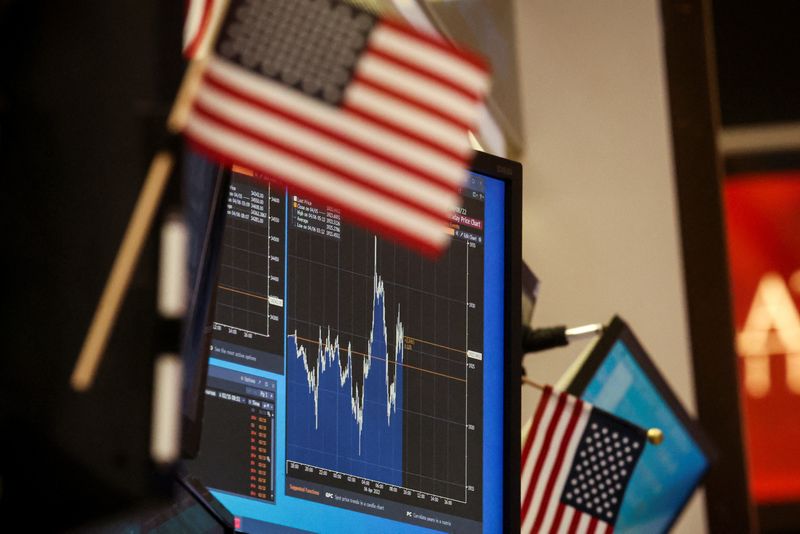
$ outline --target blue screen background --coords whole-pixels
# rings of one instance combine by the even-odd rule
[[[636,361],[624,342],[617,341],[583,393],[584,399],[605,410],[645,428],[658,427],[664,432],[664,442],[657,446],[647,444],[629,483],[615,528],[615,533],[665,532],[695,489],[709,464],[703,452],[665,401]]]
[[[504,329],[505,209],[505,185],[502,181],[479,175],[473,175],[484,179],[485,207],[484,238],[484,361],[483,494],[483,532],[498,532],[502,530],[503,471]],[[241,529],[254,534],[260,532],[301,532],[305,531],[355,534],[385,532],[419,533],[436,531],[363,513],[318,503],[285,495],[286,430],[286,380],[284,376],[212,358],[209,364],[275,380],[277,384],[277,407],[275,431],[275,475],[276,502],[271,504],[222,491],[212,490],[213,495],[234,515],[241,519]]]

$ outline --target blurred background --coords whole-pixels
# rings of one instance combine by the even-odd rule
[[[763,533],[800,531],[797,420],[800,396],[792,381],[800,379],[797,367],[790,364],[800,333],[797,322],[800,219],[800,44],[794,36],[800,15],[797,2],[568,2],[528,1],[515,3],[525,141],[524,257],[542,281],[533,324],[581,324],[606,320],[615,312],[627,318],[685,405],[697,415],[722,451],[721,461],[709,478],[707,494],[697,493],[675,527],[676,533],[751,531],[748,521],[758,519]],[[555,381],[582,347],[571,346],[526,357],[527,375]],[[749,327],[755,348],[735,355],[734,335],[740,340],[751,312]],[[523,388],[523,420],[532,414],[537,392]],[[762,380],[763,390],[745,386],[749,371],[751,383]],[[770,272],[772,285],[758,286]]]
[[[800,9],[796,1],[735,2],[688,0],[605,1],[505,0],[397,0],[362,4],[398,13],[421,26],[429,25],[484,52],[493,64],[494,88],[476,137],[487,151],[524,162],[524,258],[542,282],[533,325],[605,323],[617,312],[629,322],[689,411],[697,416],[721,452],[719,462],[677,523],[675,532],[800,532],[800,426],[792,415],[800,409],[800,96]],[[0,0],[0,150],[4,181],[3,209],[13,271],[6,352],[0,364],[0,416],[13,423],[19,439],[3,439],[2,459],[10,465],[23,448],[40,450],[41,465],[18,474],[32,487],[45,483],[64,463],[50,454],[54,447],[86,471],[56,500],[76,504],[92,499],[112,507],[149,493],[162,482],[142,475],[149,410],[150,361],[133,355],[152,352],[152,324],[141,316],[150,306],[156,254],[151,243],[136,279],[111,350],[116,363],[89,397],[78,398],[67,389],[67,378],[106,275],[128,216],[180,76],[182,3],[148,0],[80,3]],[[542,382],[556,382],[583,347],[575,345],[526,357],[527,374]],[[521,423],[530,418],[538,394],[525,387]],[[98,476],[108,491],[92,494]]]

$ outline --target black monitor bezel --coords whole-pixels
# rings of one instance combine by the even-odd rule
[[[617,341],[623,342],[636,362],[706,457],[708,466],[700,478],[699,484],[703,483],[716,459],[718,453],[697,422],[692,419],[629,326],[620,316],[615,315],[605,328],[602,335],[597,341],[576,374],[565,388],[566,392],[579,397],[583,395],[589,384]],[[665,531],[670,531],[694,493],[692,491],[681,504],[678,513],[673,516]]]
[[[522,165],[518,162],[477,151],[470,167],[471,172],[501,180],[506,184],[505,207],[505,251],[504,274],[505,283],[504,302],[504,347],[505,351],[503,425],[504,440],[503,451],[503,531],[516,532],[520,527],[520,469],[521,427],[520,422],[521,400],[520,372],[522,359],[521,318],[522,226]]]
[[[208,207],[209,218],[206,227],[199,238],[202,244],[196,278],[190,291],[189,306],[183,328],[182,353],[184,354],[185,378],[182,390],[183,394],[181,416],[181,458],[186,459],[195,458],[199,451],[201,435],[206,381],[218,274],[221,256],[220,252],[225,225],[226,209],[231,172],[229,168],[221,166],[214,166],[213,188]],[[196,354],[194,360],[189,360],[186,356],[190,350],[199,350],[204,354]]]

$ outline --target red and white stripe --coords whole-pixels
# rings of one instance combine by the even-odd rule
[[[220,160],[237,163],[282,182],[309,197],[340,207],[344,214],[369,227],[428,252],[440,251],[449,238],[444,229],[453,208],[460,202],[459,189],[466,177],[465,169],[472,154],[467,132],[477,119],[479,104],[488,87],[488,75],[479,61],[441,41],[394,23],[379,22],[370,34],[368,46],[356,66],[354,77],[346,90],[341,108],[333,107],[216,56],[211,56],[184,133],[196,146]]]
[[[207,54],[210,45],[212,22],[222,15],[225,2],[221,0],[187,0],[183,32],[183,52],[185,57],[191,59],[198,58]]]
[[[555,392],[547,385],[534,417],[533,423],[522,448],[521,499],[521,531],[541,533],[612,533],[614,528],[610,525],[560,502],[561,497],[576,451],[592,410],[592,406],[571,395]]]

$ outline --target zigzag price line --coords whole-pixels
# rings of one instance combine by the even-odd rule
[[[293,344],[295,358],[302,361],[308,387],[308,393],[313,396],[315,424],[314,428],[319,429],[319,391],[322,376],[334,367],[338,369],[338,386],[345,389],[349,380],[350,406],[351,415],[358,429],[358,454],[361,455],[361,440],[364,424],[364,415],[367,393],[367,380],[376,364],[375,359],[385,362],[384,372],[386,427],[392,426],[398,404],[398,382],[402,385],[402,372],[404,332],[398,307],[395,329],[394,350],[389,351],[384,302],[384,284],[376,269],[373,278],[373,299],[372,324],[366,354],[353,351],[349,340],[345,351],[341,348],[338,334],[332,341],[329,326],[324,341],[322,335],[323,330],[320,326],[316,351],[310,351],[299,342],[305,339],[298,336],[296,331],[289,336],[288,354],[292,354]]]

